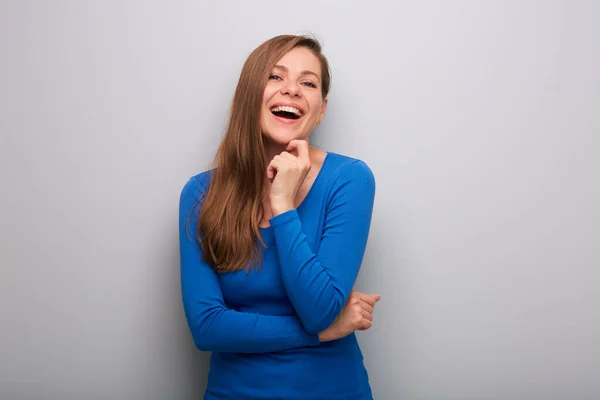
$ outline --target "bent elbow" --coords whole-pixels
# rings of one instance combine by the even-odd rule
[[[307,333],[315,335],[320,333],[324,331],[330,327],[333,323],[337,317],[339,313],[329,313],[320,317],[315,315],[308,318],[302,319],[302,323]]]
[[[219,339],[215,329],[214,323],[215,319],[220,315],[220,310],[214,310],[208,311],[200,313],[192,320],[190,320],[189,326],[194,343],[197,349],[201,351],[216,351],[219,344]]]
[[[223,346],[223,338],[219,335],[212,329],[206,329],[206,325],[203,329],[202,325],[199,325],[192,329],[192,334],[193,340],[195,345],[198,350],[208,352],[215,351],[219,351]]]
[[[328,324],[320,324],[317,323],[313,324],[303,324],[306,331],[308,333],[312,335],[317,335],[322,332],[326,330],[332,324],[326,325]]]
[[[337,292],[333,298],[326,304],[324,303],[318,306],[305,310],[304,315],[299,315],[305,330],[310,334],[318,334],[329,328],[340,314],[344,306],[345,302],[344,297],[341,293]]]
[[[194,337],[193,337],[196,348],[201,351],[206,352],[216,351],[216,346],[213,340],[207,335],[194,335]]]

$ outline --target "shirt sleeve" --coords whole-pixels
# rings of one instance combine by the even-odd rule
[[[313,333],[322,331],[331,325],[340,313],[348,298],[356,280],[363,259],[369,233],[375,194],[375,181],[371,170],[363,161],[356,160],[342,168],[335,182],[327,207],[322,238],[316,255],[311,249],[304,234],[297,210],[293,209],[278,215],[270,220],[273,229],[281,265],[281,276],[289,298],[307,331]]]
[[[196,346],[203,351],[260,353],[261,352],[272,352],[307,346],[315,346],[320,344],[318,335],[308,333],[297,316],[273,316],[229,310],[225,303],[216,271],[202,260],[202,251],[195,234],[199,212],[198,200],[205,189],[197,177],[192,177],[183,189],[180,198],[179,221],[181,282],[183,303],[186,319]]]

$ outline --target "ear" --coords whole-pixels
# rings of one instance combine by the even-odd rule
[[[319,121],[323,121],[321,120],[323,119],[327,109],[328,99],[328,97],[325,97],[323,101],[323,102],[320,115]]]

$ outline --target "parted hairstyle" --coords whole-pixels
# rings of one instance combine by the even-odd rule
[[[314,38],[302,35],[281,35],[272,38],[261,44],[249,55],[242,69],[231,105],[230,114],[225,133],[214,158],[209,187],[204,194],[196,236],[203,250],[204,260],[219,273],[237,271],[252,265],[260,265],[264,243],[260,233],[259,225],[264,217],[264,211],[262,207],[263,192],[266,181],[266,169],[269,161],[266,157],[260,118],[264,91],[270,74],[279,59],[296,47],[307,47],[319,59],[321,67],[322,97],[326,98],[330,88],[331,77],[328,61],[321,51],[321,44]]]

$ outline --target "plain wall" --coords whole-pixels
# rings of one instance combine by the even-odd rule
[[[189,177],[207,168],[221,136],[242,62],[254,47],[276,34],[313,32],[322,40],[334,74],[328,114],[313,138],[316,146],[366,160],[376,174],[377,192],[370,242],[356,289],[382,294],[372,330],[358,334],[377,400],[600,399],[600,322],[598,311],[600,271],[600,158],[600,1],[315,1],[294,2],[238,1],[1,1],[0,9],[0,399],[124,399],[201,399],[206,380],[208,355],[196,351],[184,320],[179,291],[177,219],[179,193]]]

